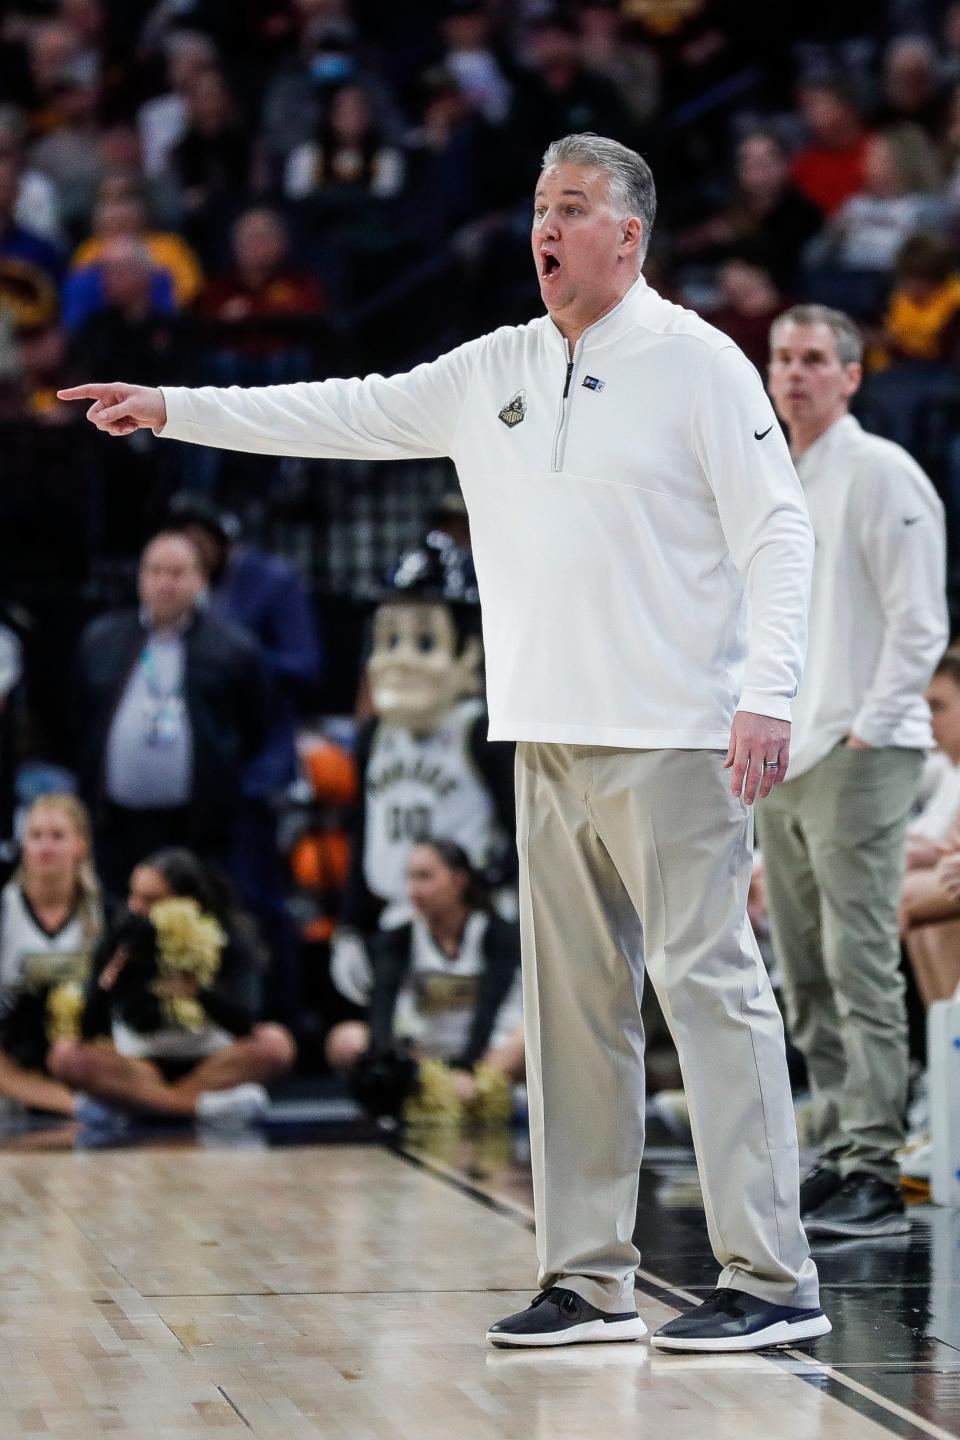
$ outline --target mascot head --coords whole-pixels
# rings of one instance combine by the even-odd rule
[[[367,667],[374,709],[383,720],[423,734],[438,727],[452,706],[462,698],[480,693],[482,648],[476,625],[478,609],[476,587],[468,552],[443,531],[432,531],[423,542],[401,558],[388,593],[374,614],[372,651]]]

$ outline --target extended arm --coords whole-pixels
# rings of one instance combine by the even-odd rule
[[[341,459],[404,459],[449,456],[482,338],[464,345],[405,374],[254,387],[148,388],[121,383],[81,385],[59,392],[63,400],[92,400],[86,417],[100,429],[118,437],[146,427],[165,437],[253,453]]]

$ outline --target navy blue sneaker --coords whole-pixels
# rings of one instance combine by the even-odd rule
[[[912,1227],[899,1188],[871,1174],[854,1172],[844,1180],[835,1195],[822,1203],[804,1223],[809,1235],[847,1238],[868,1238],[908,1234]]]
[[[828,1334],[833,1328],[822,1310],[778,1306],[738,1290],[726,1288],[716,1290],[700,1305],[662,1326],[651,1338],[652,1345],[659,1350],[714,1352],[745,1351],[794,1344]]]
[[[643,1337],[648,1330],[636,1312],[606,1313],[594,1307],[572,1290],[559,1287],[552,1287],[538,1295],[526,1309],[509,1316],[493,1325],[487,1333],[487,1339],[497,1346],[552,1346],[588,1342],[634,1341]]]

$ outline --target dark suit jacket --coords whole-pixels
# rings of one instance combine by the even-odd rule
[[[248,545],[237,547],[231,555],[225,577],[211,596],[209,613],[248,632],[256,639],[271,677],[274,696],[272,718],[264,746],[249,765],[244,776],[245,794],[269,795],[285,788],[296,777],[295,724],[296,703],[301,694],[309,695],[319,678],[322,657],[318,635],[305,586],[299,574],[283,561]]]
[[[263,742],[269,717],[270,694],[265,668],[254,641],[239,629],[197,611],[185,633],[186,660],[185,699],[193,736],[193,789],[190,804],[192,841],[223,838],[228,833],[240,803],[242,768]],[[112,722],[129,677],[146,641],[147,631],[137,611],[110,612],[91,622],[82,635],[76,660],[70,716],[76,739],[76,763],[82,795],[96,817],[103,810],[106,743]]]

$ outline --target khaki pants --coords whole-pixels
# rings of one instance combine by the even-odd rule
[[[814,1136],[821,1158],[844,1175],[857,1171],[872,1173],[893,1184],[900,1178],[893,1152],[903,1143],[908,1071],[907,1029],[896,914],[903,880],[906,826],[923,764],[921,752],[897,748],[855,749],[840,744],[809,771],[774,791],[760,809],[759,827],[775,951],[783,972],[783,993],[790,1034],[808,1064],[814,1111]]]
[[[711,1244],[723,1271],[719,1283],[780,1304],[813,1307],[818,1303],[818,1281],[798,1215],[798,1151],[779,1012],[744,912],[751,869],[751,821],[715,751],[643,751],[525,742],[518,746],[516,767],[524,994],[532,1158],[541,1288],[562,1283],[608,1313],[634,1308],[633,1289],[639,1254],[633,1243],[644,1132],[643,1032],[639,1014],[645,963],[675,1040],[684,1077]]]

